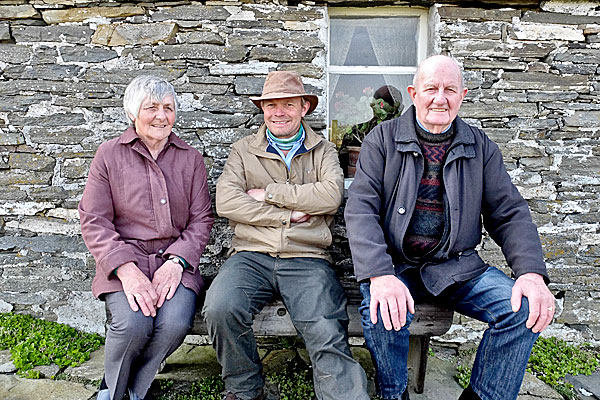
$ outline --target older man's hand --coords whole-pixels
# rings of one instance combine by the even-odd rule
[[[117,270],[117,276],[120,280],[125,294],[131,309],[136,312],[140,309],[145,316],[156,316],[156,309],[155,305],[158,298],[157,294],[151,282],[139,269],[133,262],[129,262],[120,266]]]
[[[178,263],[168,259],[154,274],[152,284],[158,295],[158,300],[156,304],[156,308],[160,308],[164,303],[165,300],[170,300],[174,295],[181,281],[183,271],[183,267]]]
[[[517,312],[521,306],[522,296],[527,296],[529,305],[529,317],[526,323],[526,327],[531,329],[535,333],[542,332],[552,321],[554,314],[555,299],[546,285],[542,276],[535,273],[527,273],[520,276],[516,281],[512,290],[511,303],[513,311]]]
[[[392,329],[399,330],[406,324],[406,318],[407,310],[414,314],[414,301],[406,285],[394,275],[384,275],[370,278],[370,293],[371,297],[370,304],[370,317],[373,324],[377,324],[377,312],[379,307],[382,319],[385,329],[390,330]]]

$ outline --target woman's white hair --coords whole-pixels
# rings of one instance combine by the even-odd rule
[[[162,78],[150,75],[140,75],[133,79],[128,85],[125,91],[123,101],[123,105],[126,115],[132,124],[139,115],[139,111],[142,104],[148,98],[154,101],[162,102],[165,97],[172,96],[174,100],[175,114],[177,116],[178,103],[176,93],[173,86],[169,82]]]

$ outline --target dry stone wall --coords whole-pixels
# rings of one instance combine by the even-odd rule
[[[321,104],[308,121],[320,131],[326,128],[327,40],[327,8],[337,2],[235,1],[96,2],[85,0],[0,1],[0,311],[14,310],[31,313],[88,330],[103,332],[103,304],[93,300],[89,288],[96,267],[80,237],[76,207],[85,184],[89,165],[100,142],[119,135],[127,126],[121,107],[123,88],[136,74],[153,73],[172,81],[182,101],[176,127],[181,137],[204,153],[212,192],[232,143],[257,128],[262,118],[247,96],[260,93],[265,74],[276,69],[296,70],[303,75],[308,90],[320,95]],[[560,312],[552,332],[572,340],[600,342],[599,230],[600,146],[600,10],[595,1],[546,1],[534,6],[506,8],[495,7],[488,0],[478,8],[464,8],[459,0],[440,5],[417,0],[413,4],[430,8],[431,52],[449,54],[463,64],[469,93],[460,115],[486,131],[501,147],[512,178],[529,202],[540,231],[554,291],[559,297]],[[208,275],[214,274],[225,258],[232,237],[226,221],[218,218],[200,267]],[[342,217],[338,214],[333,251],[342,279],[353,279]],[[479,326],[460,317],[445,341],[467,342]],[[505,265],[500,251],[488,237],[481,246],[484,257],[493,265]]]

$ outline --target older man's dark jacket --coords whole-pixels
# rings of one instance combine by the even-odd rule
[[[482,224],[501,249],[516,278],[532,271],[541,275],[548,281],[540,240],[526,202],[512,183],[503,163],[500,149],[481,130],[467,124],[458,117],[454,120],[455,138],[447,152],[443,169],[444,205],[450,230],[448,240],[429,261],[416,265],[408,263],[403,253],[402,243],[416,203],[417,194],[424,167],[424,159],[415,129],[415,110],[412,106],[401,117],[378,125],[363,141],[354,181],[350,187],[345,217],[356,277],[360,281],[373,277],[400,272],[408,268],[419,268],[425,287],[435,296],[453,283],[468,280],[483,272],[488,267],[475,250],[482,237]]]

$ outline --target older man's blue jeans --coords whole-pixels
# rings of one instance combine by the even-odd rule
[[[484,333],[478,349],[472,370],[470,385],[482,400],[505,400],[516,399],[518,394],[533,345],[538,336],[525,326],[529,312],[528,301],[524,296],[519,312],[512,312],[510,300],[514,281],[496,268],[490,267],[481,275],[468,281],[454,284],[437,297],[427,296],[424,288],[421,283],[402,274],[395,275],[406,284],[416,301],[436,301],[452,308],[457,312],[487,323],[489,327]],[[370,282],[364,282],[360,288],[364,299],[360,308],[365,339],[376,366],[378,391],[383,399],[399,399],[407,386],[407,362],[410,324],[414,316],[408,313],[406,325],[398,331],[384,329],[379,310],[377,324],[373,325],[370,321]]]
[[[349,348],[347,330],[348,319],[345,294],[329,262],[325,259],[305,257],[281,258],[255,252],[240,252],[229,258],[224,264],[207,292],[203,312],[218,360],[221,365],[226,390],[245,400],[257,397],[264,384],[261,361],[257,351],[252,325],[254,316],[278,293],[281,297],[296,329],[304,341],[312,364],[315,393],[318,399],[368,400],[366,388],[366,375],[359,363],[353,359]]]

